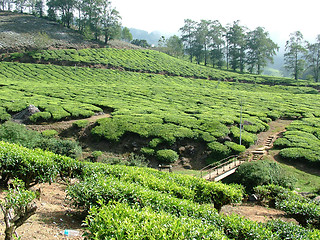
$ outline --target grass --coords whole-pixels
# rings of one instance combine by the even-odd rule
[[[313,170],[315,169],[310,169],[292,162],[290,164],[282,160],[277,160],[277,161],[288,173],[288,175],[293,177],[297,180],[295,186],[296,190],[300,192],[315,192],[320,190],[320,174],[315,171]],[[270,155],[275,156],[279,153],[279,150],[273,150],[269,151]]]

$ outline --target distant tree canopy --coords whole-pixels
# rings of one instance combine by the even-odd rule
[[[191,63],[194,58],[198,63],[202,62],[206,65],[211,62],[212,66],[222,67],[225,62],[227,69],[239,70],[243,72],[247,66],[251,73],[261,73],[263,68],[266,66],[268,61],[272,61],[275,54],[279,47],[269,38],[269,34],[261,27],[256,28],[254,31],[250,31],[245,27],[240,25],[240,21],[236,21],[224,27],[221,24],[218,20],[201,20],[200,22],[196,22],[190,19],[186,19],[184,26],[180,28],[181,35],[181,39],[183,43],[185,53],[189,55]]]
[[[148,48],[146,47],[151,47],[150,43],[149,45],[148,42],[144,39],[135,39],[130,42],[133,44],[141,47]]]
[[[182,41],[177,35],[173,35],[167,39],[163,36],[159,39],[158,44],[158,50],[167,54],[175,57],[179,57],[183,55],[184,53],[183,45]]]

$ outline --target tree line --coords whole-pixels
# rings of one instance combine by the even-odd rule
[[[285,46],[285,53],[284,57],[285,63],[285,68],[292,73],[292,76],[296,79],[303,77],[311,79],[319,83],[320,73],[320,33],[316,38],[315,43],[311,43],[307,41],[304,41],[303,34],[299,31],[290,34],[290,37]]]
[[[227,69],[238,70],[241,72],[247,70],[251,73],[261,74],[268,61],[272,61],[274,56],[279,48],[277,44],[270,39],[269,34],[263,27],[258,27],[254,30],[250,30],[246,27],[241,25],[239,21],[235,21],[231,24],[224,26],[217,20],[201,20],[199,23],[190,19],[185,19],[184,26],[180,28],[181,36],[181,40],[183,43],[185,53],[189,56],[190,61],[194,60],[198,63],[202,62],[206,65],[210,64],[214,67],[218,67],[220,68],[225,64]]]
[[[273,62],[273,57],[279,49],[279,46],[270,39],[269,34],[263,27],[258,27],[253,30],[249,30],[246,26],[242,26],[239,21],[235,21],[231,24],[224,26],[217,20],[201,20],[199,23],[190,19],[184,19],[184,26],[180,28],[181,37],[174,35],[167,39],[163,37],[159,38],[158,49],[173,56],[178,57],[187,55],[191,62],[195,61],[199,64],[202,63],[207,66],[209,65],[220,68],[225,67],[232,70],[243,72],[247,71],[251,73],[261,74],[269,62]],[[286,43],[284,59],[285,63],[284,67],[295,79],[302,78],[312,79],[317,82],[320,80],[320,33],[317,37],[315,43],[311,43],[303,40],[303,34],[299,31],[290,34],[289,39]]]

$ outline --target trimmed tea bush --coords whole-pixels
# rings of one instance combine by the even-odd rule
[[[179,155],[174,151],[170,149],[166,149],[162,150],[158,150],[156,153],[156,156],[159,162],[164,163],[173,163],[177,161],[179,157]]]

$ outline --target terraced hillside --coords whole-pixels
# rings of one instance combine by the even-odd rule
[[[255,142],[257,133],[268,129],[268,122],[282,117],[295,119],[299,118],[320,116],[318,103],[320,98],[317,89],[298,85],[313,85],[305,81],[294,83],[291,79],[264,77],[237,74],[191,64],[154,51],[146,50],[87,49],[83,50],[62,50],[35,52],[24,54],[12,54],[10,59],[23,60],[26,55],[38,61],[70,65],[77,63],[85,65],[98,64],[112,67],[117,69],[93,68],[74,66],[58,66],[50,64],[34,64],[2,62],[0,66],[1,91],[0,98],[1,103],[0,118],[3,122],[32,103],[42,111],[31,116],[32,122],[55,121],[88,117],[103,111],[111,113],[112,117],[98,120],[96,127],[92,129],[92,134],[113,142],[121,142],[125,138],[133,134],[138,139],[142,139],[143,143],[135,150],[150,157],[155,156],[159,150],[172,149],[179,153],[181,158],[185,153],[182,148],[186,141],[201,147],[202,159],[219,159],[232,154],[238,154]],[[241,104],[243,121],[242,138],[242,146],[239,145],[240,132],[239,128]],[[234,80],[234,76],[244,81],[216,81],[196,78],[225,79]],[[191,72],[195,74],[190,78],[170,75],[190,76]],[[257,84],[258,80],[265,84]],[[292,85],[298,86],[285,86],[281,84]],[[139,68],[143,72],[136,72]]]

